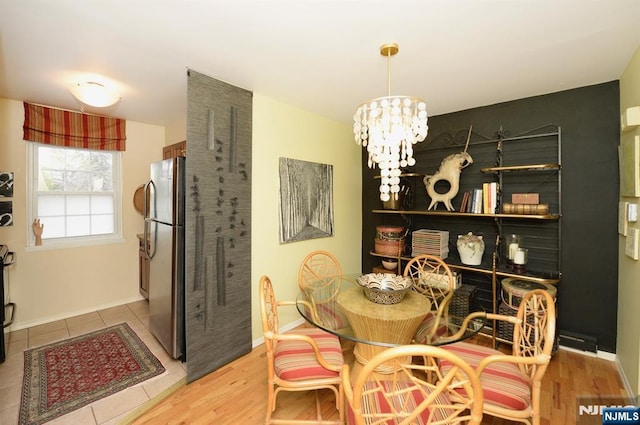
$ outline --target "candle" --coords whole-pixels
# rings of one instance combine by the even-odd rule
[[[518,248],[515,252],[513,259],[514,264],[524,265],[526,262],[526,250],[522,248]]]
[[[513,260],[516,253],[519,247],[518,243],[514,242],[513,242],[509,244],[508,254],[508,258],[509,260]]]

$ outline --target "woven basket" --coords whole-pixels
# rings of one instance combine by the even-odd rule
[[[476,299],[476,287],[472,285],[467,285],[463,284],[454,292],[449,309],[449,314],[458,317],[465,317],[474,310]]]
[[[514,324],[501,320],[498,323],[498,337],[509,341],[513,341],[513,334]],[[503,301],[499,306],[498,313],[502,315],[511,316],[515,317],[517,314],[518,307],[515,308]],[[557,351],[559,342],[558,335],[558,331],[556,328],[556,334],[554,338],[554,343],[552,353],[553,354]],[[533,325],[533,317],[529,317],[528,322]]]
[[[554,299],[556,298],[557,290],[555,286],[547,284],[512,278],[506,278],[501,281],[502,293],[502,301],[504,302],[516,310],[520,304],[523,297],[532,290],[541,289],[547,290]]]
[[[391,226],[376,226],[375,251],[378,254],[388,255],[390,257],[396,257],[401,256],[404,252],[404,240],[406,233],[403,227]]]

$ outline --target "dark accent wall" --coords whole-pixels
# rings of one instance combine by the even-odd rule
[[[451,113],[429,118],[429,134],[426,140],[416,146],[416,151],[428,150],[430,142],[443,133],[464,134],[472,124],[474,133],[494,137],[500,128],[516,135],[551,123],[562,128],[562,222],[561,267],[562,279],[558,287],[559,332],[596,337],[599,350],[616,352],[618,257],[617,212],[619,188],[618,158],[617,149],[620,135],[619,112],[619,81],[606,83]],[[369,255],[374,249],[375,226],[399,219],[385,214],[373,214],[372,209],[381,209],[378,191],[377,170],[368,170],[366,154],[363,150],[363,270],[370,271],[380,260]],[[418,162],[412,171],[431,175],[435,170],[421,170]],[[424,190],[416,195],[428,197]]]

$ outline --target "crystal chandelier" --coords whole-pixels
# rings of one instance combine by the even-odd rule
[[[392,198],[397,199],[400,188],[401,167],[413,166],[415,162],[413,155],[413,145],[424,140],[428,132],[426,104],[423,100],[408,96],[391,96],[391,57],[398,53],[398,45],[394,43],[381,45],[380,54],[387,57],[388,87],[388,95],[365,102],[358,107],[354,116],[354,129],[355,139],[357,143],[367,147],[369,168],[374,168],[376,164],[380,170],[380,198],[384,203]]]

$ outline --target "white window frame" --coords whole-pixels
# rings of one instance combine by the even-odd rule
[[[38,216],[37,206],[38,176],[39,169],[38,162],[38,147],[44,146],[52,148],[69,149],[65,147],[28,142],[27,147],[28,176],[27,201],[27,250],[37,250],[78,247],[83,246],[99,245],[125,242],[122,233],[122,194],[123,190],[122,173],[122,151],[110,151],[113,155],[113,177],[114,197],[114,232],[110,234],[78,236],[43,239],[43,245],[35,246],[35,236],[33,232],[32,224]],[[44,229],[46,235],[46,225]]]

